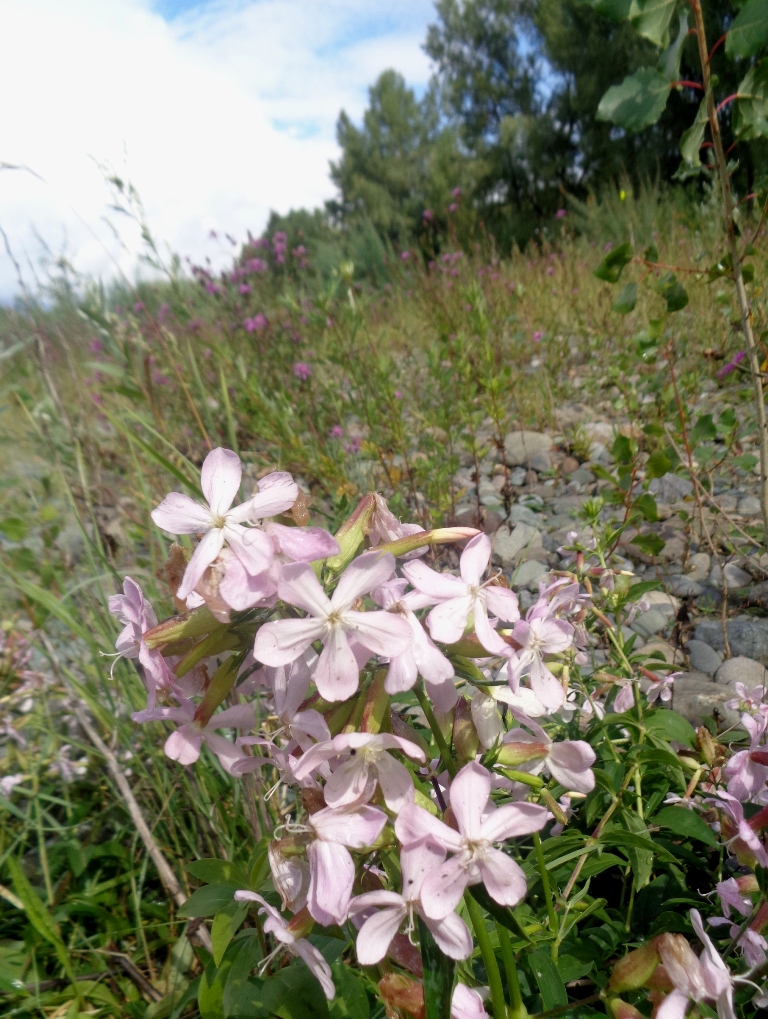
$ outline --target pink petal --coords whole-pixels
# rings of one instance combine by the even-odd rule
[[[227,739],[210,730],[204,730],[204,738],[210,749],[216,756],[226,772],[232,774],[234,765],[247,758],[249,762],[258,758],[248,758],[242,747],[231,742]]]
[[[332,979],[332,970],[318,949],[305,939],[298,939],[290,947],[290,951],[302,959],[319,982],[326,997],[330,1002],[335,996],[335,986]]]
[[[320,840],[337,842],[354,849],[362,849],[372,845],[380,835],[387,820],[386,813],[374,807],[362,806],[352,810],[325,808],[310,816],[310,824],[317,833]]]
[[[541,829],[547,822],[548,810],[543,806],[525,802],[504,805],[491,811],[483,820],[480,830],[483,838],[495,842],[530,834]]]
[[[381,610],[362,612],[347,610],[343,617],[345,629],[354,634],[358,642],[375,654],[390,657],[396,657],[409,649],[412,639],[412,630],[406,619],[397,614]]]
[[[445,824],[426,810],[411,803],[406,803],[400,811],[395,822],[395,832],[399,840],[405,847],[431,836],[440,845],[450,851],[456,852],[460,851],[462,843],[460,834]]]
[[[290,474],[286,472],[273,472],[258,481],[258,492],[250,501],[253,519],[262,519],[275,516],[288,511],[294,504],[298,496],[298,487]]]
[[[492,614],[507,622],[516,622],[519,618],[519,605],[517,596],[513,591],[497,586],[486,586],[484,590],[485,598],[488,609]]]
[[[398,908],[383,909],[369,917],[363,924],[358,933],[356,945],[357,958],[360,964],[365,966],[375,965],[383,959],[386,954],[390,944],[407,914],[406,908],[402,906]]]
[[[199,756],[203,738],[201,730],[197,727],[191,725],[183,725],[169,736],[164,746],[165,755],[185,766],[196,762]]]
[[[223,546],[223,535],[220,529],[216,528],[206,532],[195,549],[191,558],[186,568],[184,576],[177,592],[177,597],[183,601],[194,589],[208,567],[217,557]]]
[[[394,812],[398,812],[407,803],[414,800],[414,789],[412,776],[406,767],[394,757],[384,753],[376,759],[379,785],[387,807]]]
[[[425,680],[432,683],[439,684],[452,679],[454,675],[454,670],[452,664],[442,652],[437,648],[413,613],[409,613],[408,619],[412,632],[412,653],[419,672]]]
[[[473,950],[473,941],[472,936],[466,924],[455,912],[451,912],[441,920],[437,920],[425,917],[425,922],[432,934],[438,946],[445,955],[456,960],[462,960],[470,957]]]
[[[460,579],[448,573],[438,573],[427,566],[422,562],[416,561],[402,565],[402,572],[416,590],[438,602],[448,599],[454,599],[466,593],[466,584]]]
[[[689,1004],[687,995],[679,989],[675,989],[665,997],[661,1003],[657,1006],[655,1014],[655,1019],[684,1019]]]
[[[427,617],[427,622],[432,638],[443,643],[453,643],[460,640],[463,636],[466,628],[468,619],[473,607],[474,599],[470,594],[463,594],[459,597],[454,597],[441,602],[432,609]]]
[[[275,595],[277,590],[277,583],[270,570],[255,575],[251,575],[236,556],[232,556],[227,566],[225,574],[219,584],[219,594],[234,611],[243,611],[256,605]]]
[[[324,763],[339,756],[339,749],[335,746],[333,740],[315,746],[302,755],[293,766],[292,770],[295,778],[300,781],[307,777]]]
[[[282,619],[264,624],[257,632],[254,645],[254,657],[268,666],[276,667],[294,661],[310,646],[312,642],[323,634],[326,624],[321,620],[310,618],[306,619]]]
[[[491,781],[489,772],[476,762],[471,761],[461,769],[451,783],[450,794],[450,803],[462,834],[470,840],[479,837],[481,829],[481,816],[484,811],[490,795]]]
[[[562,686],[539,658],[534,658],[530,671],[530,685],[536,696],[550,712],[555,712],[562,706],[565,700],[565,694]]]
[[[321,697],[332,702],[346,700],[356,692],[359,684],[359,666],[345,633],[339,626],[334,626],[324,639],[324,645],[315,674],[315,684]]]
[[[415,684],[418,677],[418,671],[412,650],[409,650],[402,654],[391,658],[385,682],[385,691],[390,695],[410,690]]]
[[[469,988],[465,985],[458,983],[454,990],[451,1007],[451,1019],[490,1019],[483,1005],[483,999],[477,991]]]
[[[376,790],[376,775],[362,754],[351,758],[336,767],[324,786],[325,798],[328,807],[339,807],[362,803],[368,801]]]
[[[441,682],[432,682],[425,677],[425,683],[427,692],[435,707],[442,712],[447,712],[453,707],[458,699],[458,692],[451,678]]]
[[[400,857],[402,876],[402,885],[404,894],[411,901],[418,899],[423,882],[430,873],[444,862],[446,857],[446,849],[433,838],[429,835],[426,838],[401,848]]]
[[[255,725],[254,706],[250,704],[241,704],[229,707],[213,715],[206,727],[213,731],[223,728],[252,729]]]
[[[395,557],[389,553],[367,552],[356,559],[345,569],[331,598],[334,609],[341,610],[349,607],[360,597],[378,587],[389,579],[395,570]]]
[[[246,528],[238,524],[233,525],[228,520],[223,530],[224,536],[233,552],[248,572],[254,575],[260,574],[269,569],[274,557],[274,551],[271,541],[264,532],[256,528]]]
[[[316,840],[309,845],[308,854],[310,866],[310,880],[307,903],[311,916],[319,923],[325,926],[345,923],[355,875],[354,863],[347,849],[339,843]]]
[[[315,617],[324,618],[332,611],[331,603],[319,582],[311,566],[307,563],[288,564],[281,568],[278,586],[278,594],[281,599],[306,611]]]
[[[474,626],[476,634],[480,642],[487,651],[494,654],[503,654],[509,650],[509,646],[496,632],[491,626],[487,615],[486,606],[480,597],[474,599]]]
[[[351,917],[376,907],[387,908],[401,908],[405,900],[400,894],[382,889],[362,894],[351,900],[348,912]]]
[[[453,856],[426,877],[421,890],[421,901],[423,910],[427,918],[442,920],[456,909],[468,884],[472,883],[468,869],[462,865],[460,856]]]
[[[461,577],[465,584],[475,587],[479,587],[481,583],[481,578],[487,567],[491,556],[491,542],[487,534],[481,533],[470,539],[460,557],[460,571]]]
[[[547,760],[547,766],[553,778],[568,791],[590,793],[595,786],[595,777],[591,769],[597,757],[591,746],[584,741],[563,741],[552,745]]]
[[[509,906],[515,906],[525,897],[527,889],[525,876],[522,870],[514,860],[499,850],[493,849],[487,851],[481,861],[478,861],[482,880],[489,895],[499,904]]]
[[[187,495],[175,492],[167,495],[159,505],[150,513],[155,524],[163,530],[173,534],[189,534],[207,531],[213,523],[210,511],[194,501]]]
[[[223,516],[229,509],[239,489],[242,475],[242,469],[239,456],[232,451],[224,448],[216,448],[207,455],[203,463],[201,473],[201,487],[214,516]]]
[[[290,527],[270,521],[264,525],[264,530],[274,542],[278,551],[294,561],[308,562],[339,554],[340,550],[335,538],[322,528],[310,528]]]

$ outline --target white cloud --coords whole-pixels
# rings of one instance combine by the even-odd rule
[[[424,85],[430,72],[421,45],[432,12],[432,0],[389,0],[383,12],[366,0],[244,0],[204,4],[167,23],[146,0],[3,0],[3,32],[0,36],[0,162],[30,166],[46,183],[20,171],[0,171],[0,220],[19,259],[36,264],[42,251],[35,230],[57,256],[63,248],[80,272],[113,276],[115,260],[131,276],[136,268],[137,236],[124,224],[120,232],[128,250],[116,241],[102,220],[110,196],[95,162],[108,163],[138,187],[154,232],[175,250],[199,258],[212,252],[207,236],[211,228],[243,238],[247,229],[261,230],[269,210],[316,205],[332,194],[327,162],[337,154],[333,129],[341,107],[357,118],[365,107],[367,88],[381,70],[394,65],[412,85]],[[0,296],[7,297],[15,285],[15,271],[0,251]]]

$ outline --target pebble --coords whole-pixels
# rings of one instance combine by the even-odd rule
[[[524,523],[518,523],[512,530],[506,524],[499,528],[493,539],[493,552],[501,561],[502,567],[511,566],[523,559],[539,558],[540,554],[545,553],[542,543],[542,537],[539,529]]]
[[[768,673],[761,663],[743,656],[738,656],[727,660],[721,665],[715,674],[715,682],[720,685],[732,686],[738,682],[742,683],[749,689],[765,685]]]
[[[680,674],[673,684],[672,708],[695,726],[702,725],[706,717],[714,717],[723,729],[740,722],[739,712],[725,707],[725,703],[733,698],[733,691],[727,687],[719,686],[713,682],[711,677],[700,671]]]
[[[649,484],[649,492],[655,496],[658,502],[673,503],[683,499],[693,493],[694,486],[691,481],[673,474],[667,474],[660,478],[654,478]]]
[[[687,575],[678,575],[671,578],[670,587],[674,594],[682,598],[689,597],[695,597],[701,594],[703,589],[701,584]]]
[[[588,485],[593,483],[596,481],[596,477],[592,471],[585,467],[581,467],[570,473],[569,481],[578,483],[580,485]]]
[[[532,454],[529,461],[531,470],[539,472],[549,472],[552,468],[552,461],[549,452],[545,451],[540,451]]]
[[[762,511],[760,499],[754,496],[745,496],[738,502],[738,513],[743,516],[760,516]]]
[[[533,511],[529,506],[518,503],[512,507],[509,516],[509,520],[514,523],[524,523],[536,528],[541,522],[541,515]]]
[[[714,676],[724,660],[722,654],[703,641],[694,639],[689,641],[686,647],[692,669]]]
[[[768,665],[768,619],[745,616],[739,616],[727,622],[727,631],[731,654],[735,656],[742,656],[753,659],[764,665]],[[708,618],[700,621],[695,629],[694,636],[697,640],[702,640],[719,651],[724,651],[724,643],[721,620]]]
[[[710,571],[711,563],[710,556],[706,553],[699,552],[690,556],[688,562],[688,569],[686,575],[692,580],[700,582],[706,581]]]
[[[659,654],[663,657],[663,660],[669,664],[685,665],[684,657],[680,649],[674,648],[669,642],[655,636],[642,645],[643,654],[650,655],[654,653]],[[652,663],[648,662],[646,667],[653,669]],[[639,646],[639,642],[634,645],[636,650]]]
[[[648,638],[665,629],[669,620],[668,614],[662,611],[661,607],[655,607],[636,616],[630,625],[632,630],[637,633],[642,637]]]
[[[513,466],[521,466],[529,463],[534,454],[542,452],[549,452],[553,444],[552,437],[545,433],[524,430],[509,432],[505,438],[505,451],[507,463]]]
[[[526,479],[526,470],[522,467],[517,467],[510,472],[510,485],[517,487],[524,486]]]
[[[511,579],[511,586],[515,589],[527,588],[534,593],[538,592],[539,579],[548,571],[548,567],[542,563],[535,560],[529,560],[522,563],[514,572]]]
[[[744,588],[751,583],[752,579],[750,575],[733,563],[727,563],[723,569],[717,564],[712,567],[708,579],[708,583],[713,587],[719,590],[723,590],[723,575],[729,590]]]
[[[575,457],[567,456],[563,461],[561,465],[561,470],[563,474],[571,474],[579,468],[579,462]]]

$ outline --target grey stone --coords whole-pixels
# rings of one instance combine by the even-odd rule
[[[686,575],[692,580],[699,582],[703,582],[707,580],[711,565],[710,556],[706,553],[699,552],[690,556],[688,562],[688,569]]]
[[[659,554],[659,558],[666,562],[680,561],[684,556],[686,548],[686,541],[681,535],[674,535],[666,541],[664,546]]]
[[[768,673],[761,663],[744,656],[739,656],[726,660],[715,673],[715,682],[721,685],[733,686],[737,682],[742,683],[749,689],[759,686],[765,686]]]
[[[510,478],[509,476],[510,485],[517,487],[524,486],[526,479],[526,470],[522,467],[517,467],[510,472]]]
[[[493,540],[493,553],[501,559],[502,566],[510,566],[524,559],[538,558],[537,552],[544,553],[541,533],[533,526],[523,523],[518,523],[512,530],[506,524],[498,529]]]
[[[679,609],[680,604],[677,598],[662,591],[649,591],[644,596],[644,601],[653,608],[661,611],[668,617],[674,616]]]
[[[503,501],[499,493],[491,481],[483,477],[478,486],[478,491],[480,502],[485,506],[492,506],[494,507],[501,506]]]
[[[660,478],[655,478],[650,482],[649,490],[656,498],[658,502],[671,503],[679,501],[692,494],[694,487],[692,482],[688,480],[673,474],[667,474]]]
[[[708,583],[713,587],[719,590],[723,590],[723,575],[729,590],[738,589],[745,587],[750,584],[752,579],[750,575],[733,563],[727,563],[722,570],[718,564],[713,565],[708,578]]]
[[[673,687],[672,708],[696,726],[702,725],[705,717],[714,717],[721,727],[729,727],[739,722],[739,712],[725,707],[726,702],[732,699],[733,692],[728,688],[715,684],[709,676],[700,672],[681,673],[675,680]]]
[[[669,642],[657,637],[653,637],[644,644],[642,644],[642,649],[644,654],[650,655],[654,653],[661,655],[666,663],[670,664],[685,665],[684,657],[679,649],[673,647]],[[643,642],[639,641],[634,645],[635,649],[639,648]],[[649,661],[648,668],[654,668]]]
[[[723,494],[718,497],[717,501],[720,508],[726,512],[732,512],[736,511],[738,503],[738,496],[728,493],[727,494]]]
[[[520,466],[527,465],[534,454],[541,452],[549,452],[553,444],[551,436],[545,433],[522,430],[508,433],[505,439],[505,450],[507,463],[513,466]]]
[[[700,583],[692,579],[687,575],[680,575],[672,577],[670,585],[671,589],[675,595],[682,598],[690,596],[697,597],[702,591],[702,587]]]
[[[532,470],[539,472],[546,472],[552,470],[552,461],[549,452],[545,451],[539,451],[530,456],[530,466]]]
[[[759,498],[752,496],[745,496],[738,502],[738,514],[745,516],[757,516],[761,515],[762,510]]]
[[[631,624],[631,629],[642,637],[647,638],[664,630],[667,625],[669,618],[668,614],[662,611],[660,607],[655,607],[637,615]]]
[[[509,516],[509,520],[514,523],[524,523],[537,528],[542,522],[541,515],[536,513],[529,507],[523,504],[518,503],[512,507]]]
[[[754,659],[764,665],[768,665],[768,619],[745,616],[739,616],[728,621],[727,626],[728,639],[732,655]],[[695,639],[702,640],[719,651],[724,651],[724,643],[721,620],[712,618],[707,618],[700,621],[694,632]]]
[[[686,649],[690,659],[691,667],[695,670],[714,676],[723,661],[723,655],[714,649],[708,644],[700,640],[693,639],[688,642]]]
[[[581,485],[585,485],[594,483],[596,479],[594,473],[587,468],[582,467],[570,472],[569,481],[575,482]]]
[[[530,560],[520,564],[513,574],[511,582],[513,589],[527,588],[534,593],[538,591],[538,584],[539,580],[544,574],[548,572],[548,568],[542,563],[535,560]]]
[[[578,495],[567,495],[554,499],[553,504],[554,514],[572,515],[581,509],[587,497]]]

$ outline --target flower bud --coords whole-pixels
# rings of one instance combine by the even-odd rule
[[[340,554],[326,560],[327,567],[335,572],[340,572],[351,562],[369,530],[369,525],[376,507],[376,502],[374,493],[368,493],[360,501],[351,515],[341,526],[335,537],[340,549]]]
[[[367,690],[359,727],[359,731],[376,735],[381,731],[383,722],[388,719],[390,699],[384,687],[388,669],[383,667],[375,673],[374,678]]]
[[[143,634],[144,641],[150,650],[161,648],[165,645],[190,638],[200,637],[210,633],[221,626],[206,605],[180,616],[176,616],[164,621]]]
[[[696,732],[697,744],[702,757],[706,764],[712,767],[717,755],[716,743],[708,729],[704,726],[700,726]]]
[[[607,1005],[615,1019],[645,1019],[640,1011],[632,1005],[619,998],[613,998],[608,1000]]]
[[[653,939],[635,950],[630,952],[617,962],[613,969],[608,986],[611,991],[620,993],[629,990],[635,990],[645,985],[652,975],[659,963],[660,959],[657,943],[657,939]]]
[[[426,1014],[425,1010],[423,984],[400,974],[388,973],[378,983],[379,991],[386,1005],[394,1009],[403,1009],[415,1019],[425,1019]]]
[[[226,626],[218,625],[214,631],[197,643],[180,659],[174,670],[177,678],[181,678],[194,668],[199,662],[211,657],[217,656],[228,650],[238,650],[241,645],[241,638]]]
[[[474,537],[481,532],[474,528],[460,527],[451,527],[449,528],[439,528],[428,531],[422,531],[385,543],[376,546],[376,551],[383,553],[389,552],[396,556],[402,556],[423,546],[450,543]]]
[[[390,710],[390,725],[392,733],[415,744],[428,756],[429,754],[429,744],[419,732],[404,720],[403,716],[394,710]]]
[[[503,766],[512,768],[532,760],[540,760],[546,758],[549,749],[546,744],[533,742],[516,742],[510,741],[502,744],[499,748],[496,763]]]
[[[540,799],[561,825],[568,825],[568,816],[558,802],[546,788],[542,788],[539,794]]]
[[[238,668],[238,659],[232,655],[221,664],[214,674],[202,700],[196,710],[194,720],[204,727],[208,724],[216,709],[229,693],[236,680]]]
[[[460,697],[456,703],[454,711],[453,732],[453,741],[459,764],[463,765],[475,759],[480,746],[480,740],[471,715],[470,703],[466,698]]]
[[[684,989],[695,984],[697,979],[700,975],[700,963],[688,941],[681,934],[665,933],[657,938],[658,953],[665,970],[675,987]]]
[[[310,915],[306,906],[296,913],[292,918],[287,925],[287,929],[296,939],[305,938],[311,931],[314,925],[314,920]]]
[[[298,857],[288,858],[284,852],[283,840],[272,840],[268,846],[268,856],[270,868],[275,889],[281,897],[283,910],[288,909],[295,912],[305,905],[309,883],[309,865],[306,860]]]

